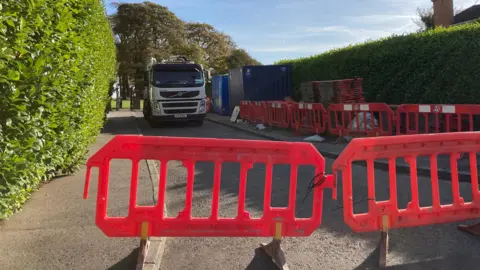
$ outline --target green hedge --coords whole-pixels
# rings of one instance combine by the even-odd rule
[[[0,219],[6,218],[20,208],[30,195],[41,183],[50,179],[58,173],[72,173],[84,159],[88,146],[94,139],[103,125],[103,119],[106,106],[109,84],[115,75],[116,64],[114,40],[102,3],[98,0],[2,0],[0,4]]]
[[[335,50],[311,57],[292,60],[283,60],[276,63],[283,64],[293,64],[293,74],[294,90],[298,89],[301,82],[317,80],[329,80],[359,77],[364,77],[364,89],[366,100],[372,102],[384,102],[389,104],[412,103],[480,103],[480,82],[478,78],[480,71],[480,23],[452,27],[447,29],[441,28],[425,32],[399,36],[395,36]]]

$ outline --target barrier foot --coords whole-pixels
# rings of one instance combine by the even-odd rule
[[[280,270],[289,270],[288,266],[287,265],[285,256],[280,244],[281,244],[281,240],[280,239],[276,239],[274,238],[270,243],[266,244],[262,243],[261,246],[264,251],[268,255],[272,258],[274,262]]]
[[[468,225],[459,225],[458,228],[460,230],[471,234],[476,236],[480,236],[480,223],[476,223],[478,224]]]
[[[148,236],[149,232],[149,226],[148,222],[143,222],[141,226],[140,240],[140,244],[138,252],[136,268],[136,270],[140,270],[143,269],[143,265],[145,261],[148,251],[150,243]]]
[[[136,270],[140,270],[143,269],[143,265],[145,261],[148,250],[149,249],[150,241],[148,240],[141,239],[138,253],[136,268]]]
[[[386,231],[381,231],[380,237],[379,248],[379,262],[378,264],[380,268],[383,268],[387,266],[388,245],[389,240],[388,231],[389,230],[384,230]]]

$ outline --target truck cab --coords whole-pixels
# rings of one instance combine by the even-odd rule
[[[193,63],[182,57],[178,57],[177,61],[163,61],[158,64],[154,58],[147,67],[145,78],[147,87],[143,107],[144,118],[149,122],[152,127],[156,127],[163,122],[176,122],[180,121],[193,122],[198,125],[202,125],[206,112],[206,98],[205,83],[209,78],[209,74],[204,72],[202,65]]]

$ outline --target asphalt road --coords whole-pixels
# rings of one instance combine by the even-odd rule
[[[373,269],[376,264],[376,248],[379,237],[379,233],[353,233],[343,221],[343,213],[341,208],[342,188],[340,180],[338,201],[331,200],[331,193],[328,189],[324,194],[323,223],[314,234],[307,238],[286,238],[282,245],[285,251],[290,269]],[[476,238],[458,231],[455,224],[440,225],[394,230],[390,230],[390,250],[389,259],[390,269],[474,269],[480,261],[480,242]],[[162,270],[199,269],[275,269],[256,249],[260,242],[267,242],[271,239],[245,238],[169,238],[161,265]],[[153,136],[207,137],[264,140],[250,134],[206,121],[201,128],[187,125],[167,125],[161,128],[153,129],[138,115],[138,122],[144,134]],[[210,216],[211,190],[213,182],[213,163],[198,163],[195,169],[195,180],[192,216]],[[169,216],[176,216],[184,207],[186,170],[177,161],[170,161],[167,183],[167,205]],[[238,164],[225,164],[222,168],[220,216],[234,217],[237,209],[239,170]],[[254,218],[262,215],[265,167],[257,163],[247,176],[247,202],[246,209]],[[289,166],[279,165],[274,168],[272,199],[272,206],[286,206],[288,199]],[[311,200],[302,201],[314,172],[311,168],[301,168],[298,173],[297,206],[296,213],[297,217],[308,217],[311,213]],[[353,169],[354,181],[354,200],[360,200],[367,196],[366,168],[357,164]],[[410,199],[410,176],[398,174],[397,179],[399,206],[405,208]],[[388,199],[388,172],[376,170],[376,200]],[[419,177],[420,205],[425,207],[431,203],[431,179]],[[440,181],[440,190],[442,203],[452,202],[451,184],[447,181]],[[471,200],[471,186],[466,183],[461,183],[460,188],[466,202]],[[355,213],[367,210],[367,201],[355,205]],[[331,173],[332,159],[326,159],[327,173]]]

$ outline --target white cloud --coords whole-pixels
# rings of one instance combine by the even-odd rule
[[[401,23],[416,18],[416,14],[405,14],[401,15],[397,14],[370,14],[372,15],[353,16],[349,17],[345,17],[346,20],[352,23],[356,23],[376,25],[382,25],[394,23]]]

